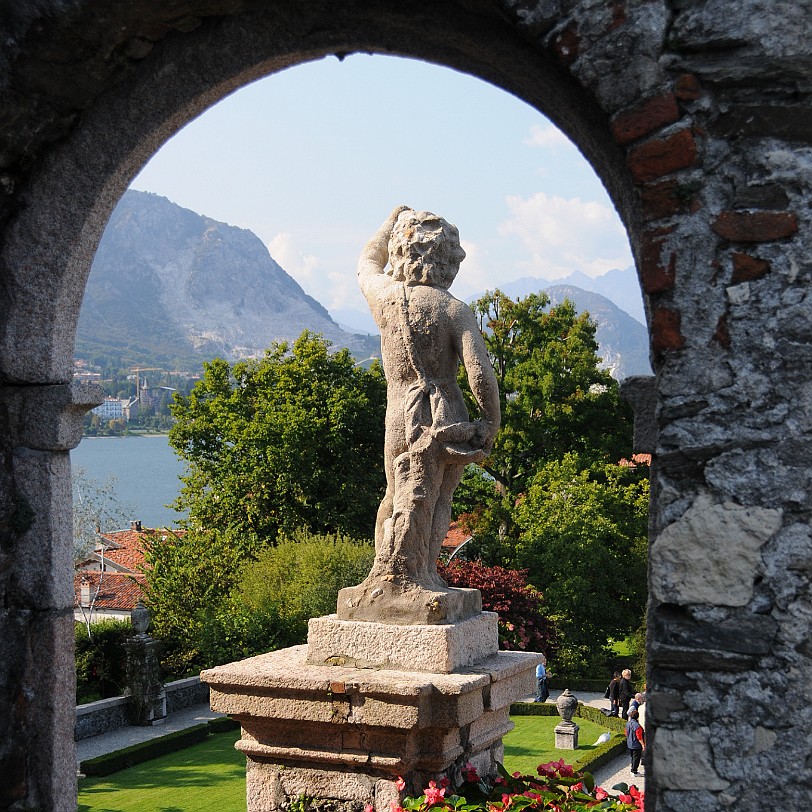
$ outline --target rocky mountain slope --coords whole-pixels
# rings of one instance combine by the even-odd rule
[[[639,322],[603,295],[584,290],[576,286],[559,284],[547,287],[546,292],[550,298],[552,304],[559,304],[565,299],[572,301],[578,312],[587,311],[597,326],[596,335],[603,364],[617,381],[635,375],[652,375],[648,352],[648,336],[646,328]]]
[[[234,359],[260,355],[274,340],[295,339],[305,328],[323,334],[337,346],[349,348],[360,359],[379,353],[378,337],[351,334],[339,328],[322,305],[311,297],[273,260],[263,242],[252,232],[221,223],[176,205],[165,198],[153,194],[131,190],[122,197],[107,226],[94,261],[81,312],[77,337],[77,356],[88,356],[96,352],[117,352],[131,363],[194,363],[217,356]]]

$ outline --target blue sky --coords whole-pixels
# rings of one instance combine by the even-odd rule
[[[179,131],[148,163],[131,186],[157,193],[211,218],[254,231],[266,244],[275,260],[341,321],[365,319],[366,307],[355,282],[355,266],[361,248],[396,204],[431,210],[458,225],[467,256],[452,290],[460,299],[528,275],[552,280],[578,270],[592,277],[633,264],[625,231],[600,181],[576,148],[538,112],[509,94],[478,79],[427,63],[381,56],[354,55],[341,62],[332,57],[281,72],[237,91]]]

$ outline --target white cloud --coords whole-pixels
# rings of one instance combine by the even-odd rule
[[[297,247],[293,235],[289,232],[279,232],[267,242],[267,247],[273,259],[307,291],[318,284],[322,277],[319,269],[321,264],[319,258],[312,254],[306,254]]]
[[[543,125],[535,124],[531,126],[531,131],[529,137],[525,139],[523,143],[529,146],[555,150],[561,148],[565,148],[574,149],[574,146],[565,134],[550,123]]]
[[[593,201],[584,201],[578,198],[565,199],[540,192],[526,199],[516,196],[505,198],[512,216],[499,226],[499,234],[508,237],[518,237],[530,257],[518,263],[526,274],[553,279],[578,270],[594,278],[614,268],[624,268],[633,263],[625,230],[614,209]]]

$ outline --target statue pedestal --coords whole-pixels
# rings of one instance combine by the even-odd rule
[[[127,686],[124,693],[130,700],[129,712],[131,724],[145,726],[162,724],[165,720],[167,713],[165,688],[162,681],[158,653],[160,642],[142,632],[127,639],[125,643],[127,654]]]
[[[418,627],[339,621],[332,616],[311,621],[312,646],[293,647],[204,671],[200,678],[210,686],[212,709],[233,716],[242,725],[242,735],[236,746],[247,756],[247,812],[267,812],[285,807],[300,796],[339,803],[346,812],[361,812],[368,802],[379,812],[389,812],[390,802],[401,797],[394,783],[400,775],[407,781],[406,793],[419,795],[429,780],[448,776],[458,784],[461,769],[470,760],[482,774],[495,774],[495,762],[503,758],[502,737],[514,727],[509,719],[509,704],[534,691],[534,670],[542,655],[520,652],[495,652],[487,629],[496,625],[492,618],[474,619],[467,630],[432,625],[433,634],[442,629],[445,643]],[[388,662],[397,662],[398,668],[361,668],[354,663],[379,661],[388,647]],[[477,656],[473,639],[482,637],[484,654]],[[420,669],[440,663],[444,669],[438,673]]]
[[[579,726],[572,722],[561,722],[554,728],[555,738],[555,749],[569,749],[574,750],[578,749],[578,740]]]

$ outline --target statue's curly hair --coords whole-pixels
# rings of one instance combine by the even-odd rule
[[[453,283],[465,254],[460,244],[457,227],[431,212],[407,210],[400,214],[393,228],[389,243],[389,259],[393,278],[411,285],[426,284],[448,289]]]

